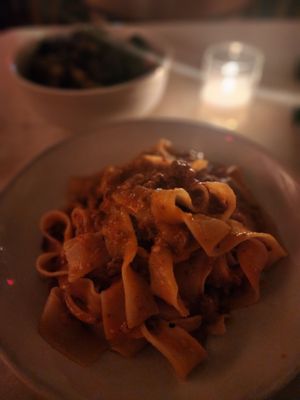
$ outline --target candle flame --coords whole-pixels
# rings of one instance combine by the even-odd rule
[[[234,61],[229,61],[222,66],[221,71],[222,75],[226,77],[234,77],[238,75],[240,69],[238,63]]]

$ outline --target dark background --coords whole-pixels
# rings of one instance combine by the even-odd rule
[[[102,19],[116,21],[128,21],[168,19],[222,19],[235,17],[252,18],[294,18],[300,16],[300,0],[126,0],[4,0],[0,0],[0,29],[4,29],[12,26],[44,24],[62,24],[78,22],[96,21]]]

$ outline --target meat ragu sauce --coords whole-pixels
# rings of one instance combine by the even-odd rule
[[[185,153],[181,153],[172,148],[168,148],[169,155],[174,159],[167,163],[155,158],[162,156],[160,148],[156,148],[149,152],[145,152],[127,164],[119,167],[107,167],[100,173],[90,177],[79,178],[81,177],[72,178],[69,185],[68,199],[72,207],[77,203],[84,207],[93,205],[96,209],[105,198],[117,189],[128,196],[128,203],[133,203],[135,198],[147,200],[147,189],[166,189],[183,188],[190,194],[194,207],[201,203],[201,193],[196,187],[200,182],[217,181],[226,183],[232,188],[237,197],[237,205],[233,218],[242,223],[250,229],[274,233],[274,228],[272,223],[255,201],[251,193],[245,183],[239,168],[235,166],[226,166],[208,161],[207,166],[199,171],[194,170],[189,163],[204,159],[203,153],[192,150]],[[226,207],[217,196],[210,195],[209,213],[213,215],[222,212]]]
[[[181,153],[167,146],[164,140],[161,145],[148,152],[144,152],[130,162],[122,166],[111,166],[107,167],[99,173],[88,178],[73,178],[68,189],[70,210],[79,205],[95,211],[90,220],[102,222],[105,217],[106,202],[108,211],[112,203],[112,199],[117,193],[118,199],[129,211],[130,216],[139,245],[147,251],[151,250],[157,233],[150,210],[150,197],[153,189],[166,189],[183,188],[190,194],[194,207],[201,206],[203,192],[196,189],[199,182],[213,182],[217,181],[227,183],[234,191],[237,197],[237,207],[232,217],[240,222],[250,230],[270,231],[270,224],[264,216],[259,207],[254,201],[252,195],[244,182],[239,169],[234,166],[226,166],[208,161],[206,168],[197,171],[189,165],[198,160],[204,160],[203,153],[192,150],[186,153]],[[215,319],[217,311],[222,306],[223,313],[227,311],[227,304],[223,297],[219,288],[210,287],[209,278],[206,284],[209,294],[203,295],[201,300],[194,305],[193,313],[200,313],[206,316],[200,333],[203,339],[205,335],[205,323],[210,324]],[[172,228],[172,241],[169,245],[173,253],[180,255],[188,242],[192,242],[193,238],[189,230],[181,226],[180,229]],[[222,203],[220,198],[211,194],[210,199],[208,213],[212,215],[222,213],[228,205]],[[149,274],[147,264],[142,262],[143,257],[138,256],[133,264],[133,268],[149,281]],[[121,273],[121,260],[111,260],[112,270],[108,268],[108,277],[119,277]],[[238,282],[239,288],[244,286],[239,274],[241,269],[237,268],[236,275],[233,271],[234,280],[232,287]],[[107,280],[102,277],[93,276],[96,285],[103,287]],[[236,260],[230,259],[230,265],[234,267]],[[137,223],[136,214],[142,216]],[[166,148],[169,153],[164,153]]]
[[[79,363],[91,363],[107,347],[125,356],[132,356],[149,343],[159,350],[172,364],[178,377],[185,378],[193,368],[208,356],[203,342],[208,335],[224,335],[230,311],[256,303],[260,297],[260,277],[264,270],[287,254],[274,237],[267,233],[266,221],[248,189],[237,167],[220,165],[206,160],[201,152],[180,153],[173,149],[168,141],[161,139],[153,149],[142,153],[124,166],[109,166],[89,177],[71,179],[66,210],[50,210],[42,216],[40,226],[47,248],[38,258],[36,264],[37,271],[44,277],[57,279],[57,286],[52,288],[43,312],[39,328],[41,335],[54,347]],[[62,314],[66,317],[62,325],[59,318]],[[83,343],[90,345],[82,352]]]

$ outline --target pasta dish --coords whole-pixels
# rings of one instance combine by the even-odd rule
[[[103,351],[110,349],[126,357],[133,356],[149,343],[167,358],[179,378],[184,378],[207,357],[205,343],[208,336],[225,334],[231,310],[255,304],[260,299],[260,280],[262,273],[287,253],[270,232],[270,227],[245,184],[241,172],[237,167],[219,165],[206,160],[201,152],[192,151],[181,153],[174,150],[170,142],[163,139],[152,149],[144,152],[124,166],[109,166],[93,176],[72,178],[69,184],[67,206],[62,210],[52,210],[41,216],[40,227],[43,237],[42,252],[35,264],[40,275],[49,279],[51,289],[39,323],[39,332],[50,345],[78,363],[86,365],[98,359]]]

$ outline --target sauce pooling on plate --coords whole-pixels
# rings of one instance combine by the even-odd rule
[[[95,30],[82,31],[76,31],[68,35],[62,35],[45,38],[38,45],[22,67],[21,74],[29,80],[42,85],[66,89],[82,89],[111,86],[125,82],[141,76],[154,69],[159,65],[143,56],[143,52],[147,51],[150,52],[154,51],[145,39],[137,35],[123,41],[111,38],[105,31]]]

